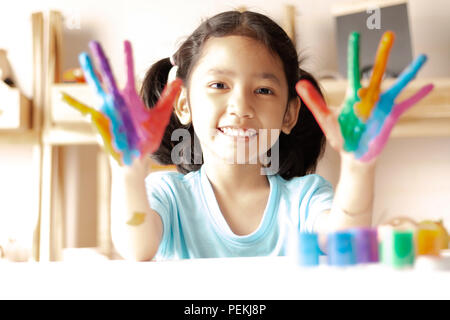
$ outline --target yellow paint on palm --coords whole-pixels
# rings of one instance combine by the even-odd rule
[[[141,212],[134,212],[132,218],[129,219],[126,223],[129,225],[134,226],[138,226],[142,224],[145,220],[146,214]]]

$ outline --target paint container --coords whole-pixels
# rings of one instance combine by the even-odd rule
[[[415,269],[420,270],[428,271],[429,270],[450,270],[450,257],[445,256],[441,256],[441,252],[442,236],[440,230],[434,226],[419,226],[416,236],[417,258],[416,257]]]
[[[354,237],[351,232],[345,231],[338,231],[329,234],[327,238],[327,249],[328,265],[332,266],[343,267],[352,266],[357,264]]]
[[[383,264],[397,269],[406,268],[410,268],[414,266],[415,256],[414,235],[413,230],[399,230],[388,228],[390,229],[383,229],[383,232],[381,244],[381,260]]]
[[[300,232],[298,239],[298,264],[303,267],[313,267],[319,265],[319,261],[320,251],[318,241],[318,236],[316,233],[312,233]]]
[[[437,227],[419,226],[416,237],[417,247],[417,255],[419,256],[424,255],[438,257],[440,256],[440,250],[442,241],[440,232]]]
[[[379,262],[379,254],[378,233],[376,228],[353,228],[348,231],[353,235],[355,247],[356,263],[359,264],[371,264]]]

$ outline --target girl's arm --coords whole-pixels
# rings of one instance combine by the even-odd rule
[[[107,58],[98,42],[92,41],[90,47],[96,57],[102,77],[103,83],[98,78],[91,59],[87,53],[82,53],[79,57],[86,79],[99,97],[101,102],[99,106],[93,108],[83,104],[67,94],[63,94],[63,99],[81,112],[90,116],[92,123],[100,135],[104,150],[111,156],[110,160],[112,176],[111,197],[111,217],[112,239],[117,250],[125,259],[142,260],[151,260],[157,252],[162,236],[162,221],[158,213],[151,209],[147,196],[145,182],[150,162],[149,154],[157,150],[160,144],[171,115],[174,101],[181,89],[181,80],[177,79],[166,86],[155,106],[147,108],[136,91],[131,43],[125,40],[124,44],[127,78],[125,88],[119,90]]]
[[[341,153],[341,160],[340,177],[337,185],[332,207],[330,211],[323,212],[318,218],[315,224],[316,231],[320,233],[327,233],[332,231],[354,227],[370,226],[372,221],[372,211],[374,195],[375,162],[365,163],[355,160],[351,154],[345,153]]]
[[[116,161],[111,161],[112,184],[111,189],[111,225],[112,239],[116,249],[123,258],[132,260],[141,261],[151,260],[157,252],[162,236],[162,221],[158,213],[151,209],[146,192],[145,179],[148,173],[148,160],[137,159],[131,167],[117,165]]]
[[[402,90],[416,75],[427,59],[425,55],[420,55],[407,67],[388,90],[380,94],[380,87],[383,75],[394,39],[394,34],[389,31],[383,34],[377,52],[374,67],[368,87],[362,88],[360,83],[359,52],[359,34],[355,32],[350,35],[348,46],[348,87],[342,109],[337,112],[333,112],[329,109],[320,93],[308,81],[300,80],[295,87],[299,95],[313,114],[325,135],[331,147],[341,154],[341,169],[340,176],[331,210],[320,214],[316,223],[316,232],[326,232],[353,227],[371,225],[374,190],[375,163],[376,157],[382,150],[393,126],[398,119],[400,114],[427,95],[432,90],[432,85],[426,86],[410,98],[396,105],[395,100]]]

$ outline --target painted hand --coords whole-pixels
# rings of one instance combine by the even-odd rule
[[[102,104],[96,108],[88,107],[65,93],[62,93],[63,100],[84,114],[90,115],[93,124],[101,136],[105,150],[120,164],[131,165],[135,158],[140,158],[157,150],[160,144],[171,115],[174,101],[181,89],[182,82],[179,78],[167,85],[162,94],[160,99],[156,105],[150,109],[146,107],[136,91],[136,86],[134,78],[134,66],[130,41],[124,41],[127,76],[126,86],[121,90],[118,89],[107,58],[98,42],[92,41],[89,46],[99,65],[101,74],[107,91],[104,90],[94,71],[92,61],[87,53],[80,53],[79,60],[88,83],[102,100]]]
[[[348,53],[348,79],[349,83],[345,100],[339,113],[329,110],[323,98],[307,80],[300,80],[296,86],[297,92],[312,113],[321,127],[331,146],[339,152],[352,152],[357,159],[365,162],[371,160],[381,152],[389,136],[392,129],[398,120],[400,115],[428,94],[432,90],[433,84],[426,85],[411,97],[394,106],[395,99],[409,82],[414,78],[426,60],[426,55],[421,55],[407,68],[403,72],[392,86],[380,95],[380,88],[382,77],[387,63],[389,52],[394,40],[394,33],[386,32],[383,36],[378,49],[371,78],[367,88],[361,88],[359,65],[359,34],[355,32],[350,35]]]

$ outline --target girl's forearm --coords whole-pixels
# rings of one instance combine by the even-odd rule
[[[111,203],[111,227],[112,239],[116,249],[121,256],[126,259],[141,261],[151,260],[154,256],[158,248],[162,234],[162,223],[158,214],[150,208],[146,192],[145,183],[145,173],[127,170],[126,168],[112,167],[112,174]]]
[[[318,221],[317,228],[319,232],[329,232],[353,227],[364,226],[370,226],[372,221],[372,214],[374,195],[375,167],[375,162],[367,163],[363,163],[356,160],[350,154],[342,154],[341,159],[341,169],[339,181],[337,185],[335,194],[331,211],[322,214]]]

